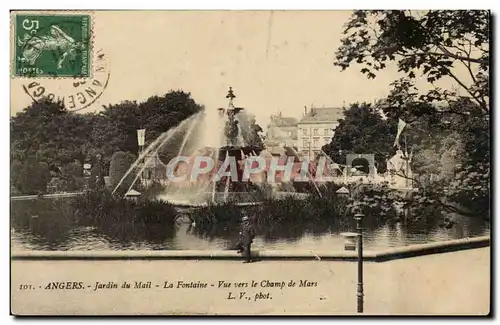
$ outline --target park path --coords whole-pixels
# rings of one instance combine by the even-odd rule
[[[182,260],[74,261],[31,261],[13,260],[12,265],[12,311],[16,314],[89,314],[98,315],[107,314],[180,315],[193,314],[314,315],[335,315],[356,314],[356,296],[357,264],[353,262],[331,261],[275,261],[265,260],[248,264],[233,260]],[[484,315],[489,313],[490,293],[490,247],[375,263],[366,261],[364,274],[365,314],[402,315],[412,314],[419,315],[445,314],[450,315]],[[80,281],[91,286],[88,290],[47,290],[39,289],[28,292],[19,290],[19,284],[26,283],[42,286],[51,281]],[[117,283],[141,281],[145,283],[151,281],[152,289],[100,289],[93,291],[96,281]],[[208,283],[207,288],[176,288],[178,281]],[[220,280],[231,284],[231,288],[217,288]],[[236,283],[247,283],[251,288],[235,288]],[[278,285],[284,281],[285,286],[281,288],[269,284]],[[298,288],[301,280],[308,286]],[[163,288],[172,282],[175,288]],[[293,287],[287,285],[292,281],[297,284]],[[256,282],[256,287],[251,287],[252,280]],[[241,300],[240,292],[246,292]],[[254,301],[256,296],[262,298]]]
[[[40,199],[61,198],[67,198],[79,196],[85,194],[85,192],[72,192],[68,193],[61,193],[45,194],[40,196],[38,195],[29,195],[11,196],[10,199],[12,201],[36,200]]]

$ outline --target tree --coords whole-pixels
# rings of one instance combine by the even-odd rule
[[[396,124],[389,120],[383,118],[379,111],[370,104],[362,103],[363,104],[356,103],[351,105],[344,113],[344,118],[340,119],[331,142],[323,146],[322,150],[332,158],[332,160],[340,164],[346,164],[346,155],[352,153],[361,154],[374,153],[378,172],[385,172],[387,160],[394,151],[393,147],[394,139],[396,132]]]
[[[118,184],[127,171],[137,159],[135,155],[127,152],[120,151],[114,153],[111,159],[109,174],[111,187],[115,188]],[[124,193],[125,193],[132,183],[138,171],[136,169],[131,172],[124,180],[119,189]]]
[[[195,102],[190,93],[179,90],[172,90],[163,96],[153,96],[139,105],[138,109],[140,118],[139,119],[140,126],[146,129],[146,143],[150,143],[163,133],[175,126],[192,115],[201,111],[203,107]]]
[[[92,115],[88,114],[78,114],[67,111],[59,105],[51,102],[42,100],[43,101],[33,103],[22,112],[11,118],[11,139],[12,143],[11,158],[17,160],[24,161],[30,156],[36,157],[38,161],[46,161],[49,165],[54,164],[60,166],[70,163],[77,159],[83,165],[85,158],[85,145],[90,142],[90,137],[92,129]]]
[[[23,163],[21,161],[17,160],[13,160],[10,165],[10,169],[11,191],[11,195],[23,194],[22,193],[22,180],[23,176],[22,175],[24,167]]]
[[[99,161],[103,170],[108,170],[111,157],[115,151],[122,151],[134,153],[138,152],[137,129],[142,128],[147,128],[147,141],[151,142],[160,134],[179,124],[188,117],[202,109],[191,97],[189,93],[178,91],[172,91],[161,97],[153,96],[141,103],[126,101],[119,104],[106,106],[103,111],[98,113],[81,114],[67,111],[64,107],[48,100],[42,100],[33,103],[15,116],[11,118],[11,161],[17,161],[23,164],[29,157],[34,157],[37,161],[60,167],[70,164],[76,160],[82,165],[90,161],[94,166]]]
[[[11,152],[11,158],[21,161],[26,161],[29,157],[36,156],[40,146],[50,141],[57,130],[54,120],[64,115],[68,112],[59,105],[43,100],[42,101],[33,103],[15,116],[11,118],[10,129],[12,147]]]
[[[355,11],[346,26],[344,33],[345,37],[341,40],[342,44],[337,51],[335,64],[345,70],[354,62],[362,65],[361,72],[374,79],[377,72],[386,68],[389,61],[395,62],[399,70],[407,76],[394,84],[394,95],[401,96],[413,88],[412,80],[419,74],[432,84],[444,77],[451,78],[465,94],[454,91],[444,90],[437,87],[420,96],[421,100],[431,101],[467,98],[475,103],[478,111],[488,115],[489,52],[490,14],[484,10],[458,10],[398,11],[394,10],[390,11],[378,10],[374,11]],[[460,79],[456,71],[457,66],[462,66],[468,73],[468,80]]]
[[[361,72],[372,79],[391,62],[397,65],[399,71],[404,73],[404,77],[393,82],[389,96],[378,105],[390,119],[404,118],[409,124],[417,144],[414,148],[416,157],[425,157],[424,153],[434,152],[437,156],[426,163],[421,159],[420,172],[427,173],[426,167],[448,155],[453,172],[430,182],[424,191],[417,195],[413,203],[422,206],[433,206],[458,213],[474,215],[471,211],[489,214],[489,137],[489,50],[490,16],[488,11],[439,11],[355,11],[346,26],[341,45],[337,51],[335,64],[343,70],[355,63],[362,65]],[[419,74],[434,87],[424,93],[417,88],[415,80]],[[451,90],[439,88],[437,81],[443,78],[450,78],[457,88]],[[460,66],[466,73],[466,77],[461,76],[457,71]]]
[[[65,186],[59,190],[68,191],[72,191],[81,190],[83,187],[83,165],[77,159],[73,162],[65,165],[61,168],[61,178],[65,180],[64,185]]]
[[[24,162],[14,161],[11,166],[11,180],[14,187],[20,194],[29,195],[42,194],[47,192],[47,185],[50,179],[50,174],[48,165],[43,162],[38,162],[34,157],[30,157]]]
[[[163,96],[153,96],[149,98],[144,102],[140,103],[133,101],[125,101],[119,104],[105,106],[103,111],[98,114],[92,133],[92,147],[95,149],[92,155],[100,154],[105,158],[105,162],[108,163],[112,153],[117,150],[134,153],[138,153],[137,129],[146,129],[146,136],[145,140],[146,146],[163,133],[178,125],[184,120],[193,114],[199,112],[203,107],[196,103],[191,97],[190,93],[186,93],[182,91],[171,91]],[[179,139],[179,147],[182,140],[183,139]]]
[[[263,130],[259,124],[257,124],[255,116],[248,114],[244,112],[240,112],[237,116],[240,124],[240,131],[245,145],[257,148],[259,150],[263,150],[264,146],[263,140],[261,134]]]

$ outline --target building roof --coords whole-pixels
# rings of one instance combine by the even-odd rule
[[[286,117],[279,115],[271,115],[271,121],[269,126],[296,126],[298,121],[297,120],[296,118],[290,117]]]
[[[141,193],[133,189],[130,190],[130,191],[126,193],[126,196],[137,196],[141,195]]]
[[[276,155],[290,157],[298,157],[298,153],[297,152],[293,147],[287,146],[272,146],[262,151],[260,156],[266,158],[272,157],[272,156]]]
[[[320,123],[336,123],[340,119],[344,118],[344,108],[340,107],[329,107],[327,108],[311,108],[311,111],[300,120],[297,124]]]
[[[264,158],[268,158],[272,157],[272,156],[271,152],[266,149],[265,149],[263,150],[262,150],[259,156]]]
[[[338,194],[350,194],[349,190],[345,187],[342,187],[335,192]]]

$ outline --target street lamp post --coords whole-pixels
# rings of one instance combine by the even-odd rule
[[[363,313],[363,295],[364,297],[363,290],[363,245],[362,230],[361,223],[364,215],[359,213],[354,216],[356,223],[356,227],[358,238],[358,272],[357,295],[357,313]]]
[[[361,213],[357,213],[353,216],[356,221],[356,233],[344,233],[342,234],[345,238],[344,250],[354,250],[352,241],[356,235],[357,239],[358,263],[358,270],[357,293],[357,313],[363,313],[363,306],[364,302],[363,299],[364,295],[363,290],[363,246],[362,221],[365,215]],[[340,197],[347,197],[352,196],[350,191],[347,188],[343,187],[335,192]]]

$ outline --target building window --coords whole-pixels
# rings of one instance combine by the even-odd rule
[[[309,141],[305,140],[303,140],[303,147],[305,148],[309,147]]]
[[[318,129],[316,128],[314,129],[313,130],[313,135],[318,135]]]
[[[307,129],[308,128],[304,128],[303,130],[303,134],[306,135],[308,134]]]
[[[324,137],[324,141],[325,143],[329,143],[330,139],[329,137]]]
[[[329,135],[330,129],[326,128],[324,130],[324,135]]]
[[[315,148],[319,146],[319,139],[314,139],[314,146]]]

